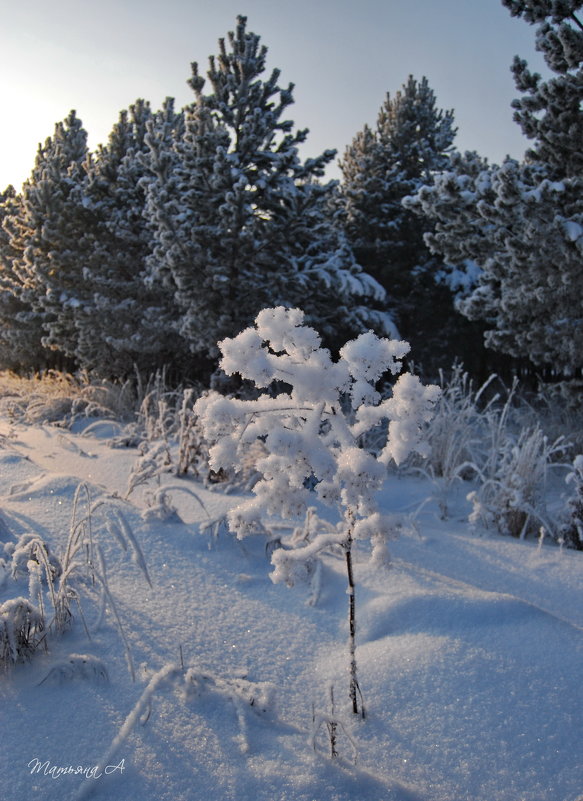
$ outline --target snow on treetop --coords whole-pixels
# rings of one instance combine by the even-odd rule
[[[398,373],[401,366],[397,361],[403,358],[410,350],[410,345],[406,342],[378,338],[373,332],[369,331],[360,335],[354,340],[347,343],[340,351],[341,358],[347,362],[351,374],[356,380],[363,379],[370,381],[376,381],[388,369],[394,374]]]
[[[238,373],[244,378],[251,380],[260,388],[264,388],[277,379],[293,386],[292,398],[297,401],[324,402],[332,403],[337,399],[338,391],[347,389],[350,377],[346,365],[332,362],[329,351],[320,347],[320,337],[314,329],[302,325],[304,314],[301,310],[278,307],[261,311],[256,318],[256,327],[246,329],[234,338],[228,338],[219,343],[223,356],[219,366],[228,374]]]
[[[263,340],[270,342],[272,348],[277,352],[300,347],[306,348],[308,352],[319,348],[321,341],[320,337],[314,329],[303,326],[304,312],[298,308],[290,309],[281,306],[273,308],[267,308],[260,311],[256,318],[256,327]]]
[[[379,338],[371,331],[362,334],[354,340],[347,343],[340,351],[341,360],[346,363],[348,370],[354,381],[351,388],[351,393],[354,409],[365,403],[375,404],[380,398],[372,386],[386,370],[390,370],[393,374],[397,374],[401,367],[399,360],[410,351],[410,345],[406,342]]]

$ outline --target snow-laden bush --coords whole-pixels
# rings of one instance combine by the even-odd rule
[[[480,484],[478,490],[470,493],[468,497],[474,508],[469,518],[472,525],[481,522],[487,526],[492,524],[502,533],[522,538],[542,527],[549,533],[554,534],[554,528],[547,516],[545,501],[549,469],[558,464],[554,461],[567,447],[562,437],[551,443],[538,426],[523,429],[516,440],[506,431],[500,446],[491,449],[487,469],[480,471]]]
[[[68,537],[61,559],[55,556],[48,545],[39,535],[28,532],[22,534],[14,541],[6,543],[3,550],[8,559],[0,559],[0,571],[5,573],[4,581],[11,580],[22,596],[5,601],[0,607],[0,666],[9,667],[17,662],[30,658],[40,643],[47,647],[47,634],[58,635],[64,633],[73,623],[73,608],[78,611],[88,636],[89,630],[81,602],[82,596],[92,601],[97,608],[95,627],[99,626],[105,615],[106,607],[110,608],[125,646],[128,667],[133,679],[135,674],[132,657],[122,621],[109,585],[105,558],[99,541],[105,530],[133,560],[150,586],[151,582],[143,554],[133,532],[121,510],[113,499],[92,501],[88,486],[82,482],[75,493]],[[22,595],[22,583],[28,582],[28,599]],[[86,507],[82,510],[81,495],[86,496]],[[80,657],[79,666],[86,657]]]
[[[317,515],[311,515],[312,537],[298,539],[272,552],[273,580],[294,584],[299,570],[326,549],[338,546],[345,553],[348,579],[351,674],[350,695],[354,712],[358,712],[355,648],[354,581],[351,552],[354,540],[368,541],[372,546],[372,559],[380,565],[388,561],[387,541],[394,531],[394,519],[379,513],[376,496],[386,478],[386,467],[391,459],[399,464],[413,451],[426,456],[428,449],[423,432],[440,391],[437,386],[423,386],[417,377],[406,372],[396,380],[391,397],[382,399],[374,385],[387,370],[396,375],[410,346],[404,341],[381,339],[370,331],[345,344],[335,362],[314,329],[303,325],[303,311],[278,307],[261,310],[252,327],[219,343],[222,354],[221,367],[229,375],[237,373],[267,392],[252,400],[226,398],[213,391],[194,404],[206,439],[215,443],[210,449],[209,462],[213,470],[237,471],[248,448],[261,439],[265,452],[255,463],[261,477],[253,489],[253,496],[236,506],[228,515],[229,527],[241,538],[253,533],[268,533],[276,522],[304,520],[316,497],[337,512],[336,526],[318,525]],[[359,437],[388,420],[384,445],[376,456],[358,447]]]
[[[441,372],[441,382],[442,391],[435,406],[434,415],[427,429],[427,438],[430,448],[430,454],[424,465],[415,464],[414,468],[426,476],[434,486],[434,496],[439,506],[441,519],[447,519],[449,496],[455,483],[479,474],[487,459],[484,449],[484,436],[499,396],[494,396],[486,403],[482,398],[497,377],[493,374],[476,392],[469,377],[459,366],[455,366],[447,379]]]
[[[45,623],[41,611],[23,597],[17,597],[9,600],[0,605],[0,667],[7,667],[19,661],[24,661],[30,658],[44,637]]]
[[[579,550],[583,550],[583,455],[578,455],[575,459],[571,470],[566,478],[566,482],[572,486],[572,494],[568,502],[566,518],[563,522],[559,530],[559,539],[568,546]]]
[[[97,683],[103,683],[109,680],[107,668],[102,660],[90,654],[69,654],[67,658],[56,663],[45,677],[39,684],[61,684],[77,680],[82,680]]]

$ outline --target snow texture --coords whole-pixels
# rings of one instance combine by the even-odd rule
[[[182,522],[142,521],[147,500],[140,486],[123,506],[124,515],[143,551],[152,583],[151,588],[112,538],[103,541],[111,591],[122,616],[138,670],[136,683],[131,682],[120,637],[109,611],[89,641],[78,616],[65,638],[48,637],[49,652],[38,648],[29,660],[0,675],[3,797],[7,801],[60,801],[84,795],[93,801],[355,801],[575,801],[582,797],[583,768],[578,747],[583,717],[580,674],[583,645],[582,552],[502,537],[480,530],[470,534],[463,492],[450,502],[450,521],[440,520],[438,506],[427,502],[417,517],[417,531],[391,542],[391,570],[379,571],[364,548],[375,518],[363,519],[355,529],[355,567],[360,613],[357,641],[360,679],[369,712],[367,721],[353,720],[344,692],[345,579],[342,562],[335,553],[320,553],[321,591],[315,606],[306,604],[307,590],[299,583],[292,589],[271,582],[263,542],[251,538],[242,543],[222,533],[212,542],[199,528],[249,498],[209,491],[191,479],[183,479],[204,502],[205,510],[186,493],[172,494]],[[93,459],[64,447],[57,427],[24,425],[2,418],[0,461],[1,516],[13,541],[32,530],[61,558],[77,484],[86,481],[95,501],[123,491],[135,451],[111,448],[97,433],[66,435]],[[432,490],[426,479],[401,477],[383,483],[379,504],[383,517],[418,507]],[[89,677],[81,677],[76,660],[73,680],[57,681],[70,658],[92,657]],[[6,577],[0,602],[26,595],[27,579]],[[337,759],[330,759],[327,723],[337,721]],[[86,596],[84,610],[90,628],[96,612]],[[335,687],[335,714],[329,707],[329,684]],[[110,681],[95,680],[102,664]]]

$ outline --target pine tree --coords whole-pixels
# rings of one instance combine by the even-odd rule
[[[53,135],[39,149],[31,176],[24,184],[17,208],[3,223],[12,253],[12,274],[15,280],[14,293],[22,307],[17,319],[24,330],[23,335],[26,342],[34,341],[36,352],[42,351],[41,345],[59,354],[54,364],[63,363],[62,357],[74,357],[76,338],[73,313],[76,302],[77,285],[81,270],[78,251],[83,248],[84,228],[68,213],[71,200],[82,184],[84,173],[83,164],[87,156],[87,135],[73,110],[66,120],[57,124]]]
[[[151,371],[173,361],[169,330],[160,329],[159,323],[167,311],[163,306],[165,298],[156,290],[146,285],[144,278],[146,260],[151,249],[151,233],[144,213],[149,172],[143,157],[147,150],[146,133],[148,123],[153,117],[149,104],[139,99],[128,111],[122,111],[105,146],[100,146],[94,156],[87,161],[87,173],[82,192],[78,198],[80,205],[76,211],[87,220],[86,230],[89,247],[84,255],[82,280],[80,290],[84,296],[74,312],[77,334],[76,359],[83,367],[108,376],[126,377],[135,367],[141,372]]]
[[[151,248],[151,232],[144,214],[148,168],[144,161],[146,124],[153,116],[148,103],[139,100],[127,111],[122,111],[105,146],[100,146],[94,155],[87,153],[86,134],[74,112],[55,128],[55,133],[39,150],[33,173],[4,223],[3,262],[10,265],[5,270],[5,305],[7,317],[16,308],[12,324],[4,327],[5,337],[19,343],[12,350],[11,364],[26,367],[56,366],[79,367],[110,377],[125,377],[136,368],[145,373],[174,361],[177,340],[165,323],[172,314],[172,296],[145,284],[145,262]]]
[[[456,130],[453,126],[453,112],[437,111],[434,93],[424,77],[419,83],[411,76],[394,98],[389,94],[379,112],[375,132],[366,126],[347,150],[342,164],[347,233],[357,256],[383,285],[398,293],[399,284],[407,285],[411,282],[410,269],[419,263],[418,254],[427,257],[418,220],[402,204],[402,199],[416,191],[420,186],[431,183],[433,174],[446,170]]]
[[[0,369],[24,370],[37,369],[43,365],[47,355],[40,343],[42,332],[39,321],[35,319],[30,307],[24,300],[26,276],[21,271],[21,253],[14,245],[11,233],[21,212],[21,198],[17,195],[13,186],[9,186],[0,195]]]
[[[526,63],[516,58],[513,69],[516,83],[524,97],[514,102],[516,118],[526,135],[534,140],[522,163],[508,158],[500,167],[477,169],[475,159],[459,160],[453,171],[440,177],[435,186],[421,189],[412,205],[436,222],[435,234],[427,238],[432,248],[454,263],[471,258],[482,270],[477,284],[459,307],[469,318],[486,321],[485,341],[489,347],[544,368],[549,377],[576,374],[583,366],[583,272],[581,268],[583,245],[583,25],[575,13],[583,4],[572,0],[502,0],[513,14],[537,25],[537,46],[556,75],[546,81],[528,71]]]
[[[411,76],[394,98],[389,93],[379,112],[375,131],[366,125],[346,150],[341,166],[343,175],[342,191],[346,232],[357,259],[384,287],[401,334],[413,343],[413,349],[427,369],[451,365],[455,355],[463,355],[460,342],[476,341],[469,326],[454,309],[452,293],[443,281],[443,261],[430,253],[422,235],[433,227],[427,219],[420,220],[412,210],[403,205],[403,199],[433,182],[434,175],[448,168],[455,134],[453,112],[437,110],[435,94],[424,77],[419,83]]]
[[[526,22],[536,25],[536,49],[542,52],[547,66],[557,76],[543,81],[541,76],[530,71],[526,61],[516,56],[512,68],[516,86],[524,96],[513,101],[514,117],[527,137],[535,141],[525,155],[529,162],[543,166],[547,177],[553,180],[560,180],[564,177],[581,176],[583,169],[583,114],[581,104],[583,97],[583,23],[575,13],[583,7],[581,0],[502,0],[502,4],[509,9],[512,16],[523,17]]]
[[[156,124],[150,123],[147,141],[150,149],[148,163],[152,178],[148,183],[146,213],[152,233],[153,245],[148,262],[147,280],[150,286],[170,295],[175,305],[174,317],[166,321],[178,340],[185,338],[196,358],[204,362],[206,355],[206,333],[212,331],[225,306],[222,289],[225,281],[215,255],[221,244],[218,223],[222,198],[220,180],[213,172],[218,148],[227,144],[217,131],[215,123],[207,109],[196,104],[185,110],[179,126],[172,106],[168,105]]]
[[[278,69],[264,79],[267,51],[256,34],[246,30],[246,17],[239,17],[236,31],[219,42],[219,57],[211,57],[207,81],[201,76],[194,62],[190,82],[196,101],[185,111],[183,132],[170,136],[170,150],[164,144],[164,133],[150,139],[152,170],[156,177],[148,189],[148,214],[155,232],[156,246],[149,264],[150,281],[173,284],[180,313],[179,331],[188,342],[199,369],[211,369],[218,355],[215,343],[250,323],[260,309],[273,304],[303,305],[310,319],[323,318],[331,337],[340,328],[359,331],[370,299],[383,297],[382,289],[358,265],[331,220],[328,205],[335,185],[318,183],[334,154],[333,150],[301,163],[297,148],[307,138],[307,130],[293,131],[293,123],[283,117],[293,101],[293,85],[280,89]],[[387,315],[378,315],[373,322],[388,325]]]
[[[387,260],[387,254],[380,252],[384,245],[383,240],[389,222],[382,213],[385,168],[382,151],[377,134],[366,124],[362,131],[356,134],[351,144],[346,151],[341,166],[343,177],[341,201],[344,207],[345,217],[344,225],[348,237],[359,259],[370,270],[376,271],[377,276],[382,279],[381,272]]]

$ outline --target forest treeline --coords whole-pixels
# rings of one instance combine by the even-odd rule
[[[410,340],[416,369],[430,377],[458,360],[476,377],[512,371],[548,379],[580,377],[583,364],[583,25],[578,15],[580,0],[501,0],[510,12],[534,26],[537,47],[543,54],[552,76],[544,80],[517,56],[512,68],[520,98],[514,101],[515,118],[528,140],[524,158],[492,165],[478,154],[456,151],[454,112],[441,110],[426,78],[410,77],[396,93],[386,95],[374,126],[365,125],[342,154],[340,181],[325,181],[325,169],[337,154],[329,149],[316,158],[300,159],[299,148],[309,135],[288,119],[294,85],[281,86],[279,70],[266,70],[267,49],[241,15],[202,75],[197,63],[191,64],[192,103],[178,110],[170,97],[158,111],[143,99],[121,112],[106,143],[90,153],[83,124],[73,110],[38,150],[33,170],[19,193],[10,185],[0,196],[0,368],[28,372],[49,368],[84,369],[108,378],[167,367],[175,378],[208,381],[217,369],[217,342],[246,328],[263,307],[301,307],[332,350],[365,329]]]

